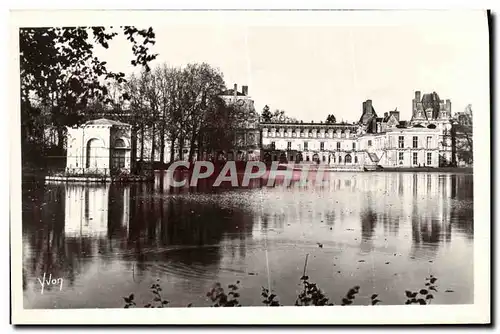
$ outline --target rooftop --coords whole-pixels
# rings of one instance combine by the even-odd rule
[[[129,124],[121,122],[108,119],[104,118],[100,118],[100,119],[91,120],[87,122],[84,124],[85,126],[92,125],[108,125],[125,126],[129,126]]]

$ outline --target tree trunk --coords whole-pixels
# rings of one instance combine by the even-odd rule
[[[183,135],[179,137],[179,160],[183,160],[184,158],[184,135]]]
[[[190,144],[189,154],[188,159],[190,163],[193,162],[194,153],[195,148],[196,136],[196,134],[194,130],[193,133],[191,137]]]
[[[137,127],[135,124],[132,128],[131,133],[131,167],[132,171],[135,171],[136,167],[137,159],[137,144],[138,146],[137,139]]]
[[[152,127],[151,142],[151,162],[154,162],[155,160],[155,148],[156,144],[155,137],[155,126],[153,122],[151,129]]]
[[[140,160],[143,161],[144,159],[144,124],[141,124],[141,143]]]
[[[202,138],[202,134],[200,134],[198,135],[197,146],[197,150],[198,160],[203,160],[202,154],[203,154],[202,150],[203,144]]]
[[[451,131],[451,139],[452,157],[452,166],[457,166],[457,158],[456,139],[456,127],[454,126],[452,126]]]
[[[170,140],[170,163],[172,163],[174,161],[175,157],[175,147],[176,137],[172,136]]]
[[[164,163],[165,143],[165,112],[164,110],[163,115],[162,122],[160,132],[160,160],[162,167]],[[163,167],[160,168],[163,169]]]
[[[57,129],[57,137],[58,142],[57,144],[58,150],[58,154],[62,154],[64,150],[64,129],[62,126],[58,126]]]

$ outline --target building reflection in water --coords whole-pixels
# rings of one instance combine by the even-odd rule
[[[220,188],[212,188],[213,180],[202,182],[196,187],[172,188],[167,183],[120,185],[31,185],[31,189],[23,189],[23,277],[30,279],[49,271],[56,276],[65,277],[71,286],[94,262],[105,269],[118,261],[120,270],[134,270],[136,275],[173,275],[180,280],[199,281],[211,281],[228,268],[245,270],[249,260],[258,261],[252,256],[266,247],[284,250],[285,254],[297,252],[283,259],[303,258],[301,247],[317,247],[316,241],[326,244],[324,250],[336,248],[352,248],[363,253],[378,253],[384,239],[390,239],[391,247],[408,247],[408,255],[417,258],[433,258],[440,248],[450,244],[457,235],[473,239],[472,176],[434,173],[333,173],[327,182],[321,183],[294,181],[288,186],[278,182],[274,187],[266,187],[262,180],[256,180],[247,189],[233,189],[228,182]]]
[[[65,184],[65,203],[64,207],[65,211],[65,237],[106,237],[108,228],[109,191],[111,185],[88,185],[84,186],[71,184]]]

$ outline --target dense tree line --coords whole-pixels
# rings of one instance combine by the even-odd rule
[[[189,147],[187,156],[191,161],[196,153],[216,147],[222,149],[229,146],[233,139],[233,133],[229,130],[238,124],[238,106],[226,104],[219,96],[225,89],[222,72],[206,64],[190,64],[180,69],[164,65],[151,69],[148,63],[157,57],[149,48],[155,44],[155,35],[152,28],[142,30],[125,25],[116,29],[99,27],[31,28],[20,30],[21,110],[21,128],[23,163],[38,163],[47,155],[65,156],[65,126],[74,126],[104,115],[131,124],[133,128],[132,141],[133,156],[145,160],[153,159],[158,151],[162,162],[168,159],[164,156],[166,141],[171,144],[170,160],[174,159],[174,147]],[[94,46],[99,45],[108,49],[108,42],[121,33],[130,43],[132,51],[131,65],[143,67],[141,72],[126,78],[124,73],[115,73],[107,70],[105,62],[94,56]],[[180,158],[184,158],[184,150],[179,150]]]
[[[133,55],[130,63],[135,66],[140,66],[149,71],[148,63],[157,57],[152,53],[149,47],[155,44],[155,35],[152,28],[142,30],[127,25],[117,28],[93,27],[61,27],[39,28],[22,28],[19,32],[19,50],[21,89],[20,93],[21,107],[21,134],[23,157],[24,162],[35,162],[45,155],[50,148],[54,148],[53,154],[63,155],[64,151],[65,127],[80,124],[85,121],[92,105],[105,102],[108,92],[107,83],[111,81],[121,83],[125,82],[125,74],[108,71],[106,63],[94,56],[94,46],[101,46],[107,49],[110,41],[121,33],[130,43]],[[56,132],[57,147],[52,147],[46,137],[46,132],[48,125]]]
[[[141,160],[149,160],[154,161],[158,152],[160,162],[172,161],[176,158],[192,160],[204,152],[210,152],[216,149],[227,149],[231,147],[234,140],[234,132],[241,120],[240,106],[226,102],[220,97],[226,90],[222,72],[205,63],[200,64],[189,64],[183,68],[171,67],[164,64],[155,68],[150,72],[144,71],[138,75],[132,75],[122,87],[128,99],[120,108],[112,108],[124,117],[122,119],[133,126],[133,134],[137,143],[137,157]],[[165,146],[168,141],[170,149],[169,157],[165,157]],[[178,157],[174,156],[178,151]]]

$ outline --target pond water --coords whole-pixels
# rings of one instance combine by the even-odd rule
[[[421,289],[430,273],[438,278],[433,304],[473,303],[473,174],[429,173],[343,173],[330,173],[328,182],[318,186],[296,182],[268,187],[262,182],[253,182],[249,188],[213,188],[201,185],[196,188],[170,189],[166,183],[123,185],[94,185],[23,183],[23,280],[25,308],[111,308],[124,306],[123,297],[133,292],[139,307],[153,300],[149,287],[159,279],[163,295],[173,307],[212,305],[206,294],[217,281],[224,286],[240,281],[240,303],[245,306],[262,306],[261,288],[271,286],[281,304],[293,305],[299,291],[307,253],[307,274],[334,303],[338,304],[352,286],[359,285],[360,291],[354,304],[369,304],[370,295],[377,293],[383,304],[405,304],[405,291]],[[45,285],[42,293],[39,279],[43,281],[44,274],[53,279],[62,278],[62,285]]]

